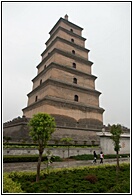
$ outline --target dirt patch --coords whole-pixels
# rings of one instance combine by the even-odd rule
[[[66,162],[71,161],[75,161],[75,159],[69,158],[64,158],[63,161]]]

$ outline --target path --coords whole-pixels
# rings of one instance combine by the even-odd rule
[[[36,171],[37,166],[37,162],[22,162],[20,163],[3,163],[3,172],[20,171]],[[55,162],[54,162],[51,164],[52,168],[58,168],[75,167],[82,166],[93,165],[93,164],[92,160],[83,161],[69,160],[71,161]],[[104,159],[104,163],[102,164],[108,164],[106,163],[112,164],[116,163],[116,159]],[[125,162],[129,162],[131,161],[127,158],[121,158],[120,161],[120,163]],[[45,167],[46,169],[46,165],[43,164],[43,161],[41,164],[41,169],[42,171]],[[97,160],[97,161],[96,165],[100,165],[100,160]]]

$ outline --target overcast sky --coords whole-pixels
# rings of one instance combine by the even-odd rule
[[[32,89],[32,84],[31,80],[36,76],[37,72],[36,66],[41,62],[41,54],[45,48],[45,42],[48,40],[50,31],[57,21],[67,13],[69,17],[68,20],[73,23],[83,28],[82,36],[86,38],[85,47],[90,50],[89,56],[89,60],[93,62],[92,69],[92,74],[98,77],[96,80],[96,89],[102,93],[99,99],[100,107],[104,108],[105,110],[103,117],[103,123],[106,125],[119,123],[127,127],[130,127],[130,118],[131,78],[131,11],[130,2],[74,2],[29,2],[31,3],[23,2],[4,2],[2,5],[2,44],[3,88],[3,120],[4,122],[23,115],[22,110],[27,104],[28,99],[27,95]]]

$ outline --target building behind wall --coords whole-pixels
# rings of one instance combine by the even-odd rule
[[[85,39],[82,35],[82,28],[75,24],[69,21],[66,14],[64,18],[60,18],[54,26],[49,33],[50,37],[46,42],[46,49],[41,53],[42,58],[41,62],[37,66],[37,75],[32,79],[33,85],[32,91],[28,95],[28,102],[27,106],[23,110],[23,115],[28,119],[38,112],[44,112],[50,114],[55,118],[56,124],[56,130],[53,135],[53,139],[64,137],[67,136],[72,137],[76,142],[76,139],[86,141],[90,143],[93,141],[98,144],[99,143],[99,139],[96,133],[102,130],[103,124],[103,115],[104,109],[99,106],[99,97],[101,93],[95,89],[95,81],[97,77],[92,74],[92,67],[93,63],[89,59],[89,50],[85,46]]]

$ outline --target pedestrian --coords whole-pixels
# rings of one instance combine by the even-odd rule
[[[93,163],[96,163],[97,157],[97,155],[95,151],[93,152],[94,158]]]
[[[102,151],[100,153],[100,165],[102,163],[103,165],[103,161],[104,155]]]

